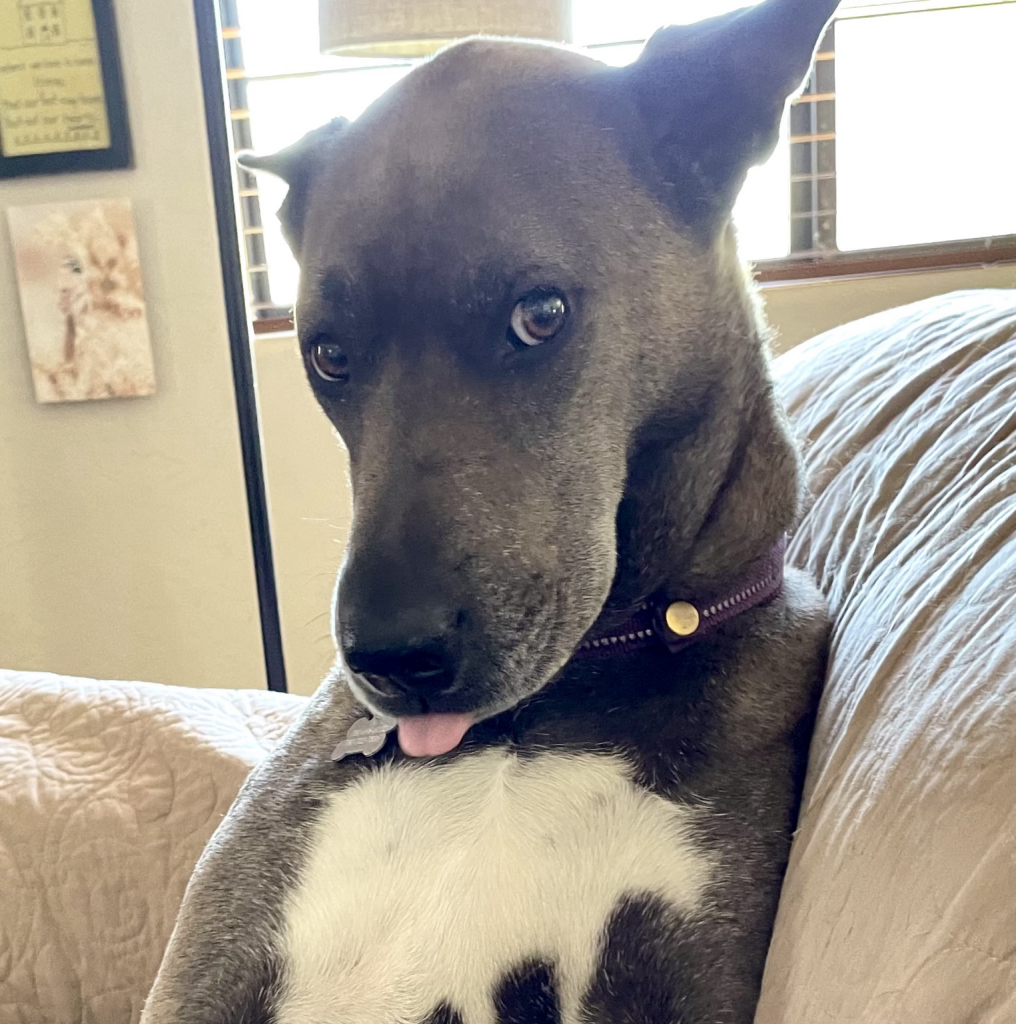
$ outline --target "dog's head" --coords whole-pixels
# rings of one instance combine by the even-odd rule
[[[297,316],[301,349],[316,397],[349,449],[355,518],[335,604],[335,633],[357,696],[375,710],[399,717],[446,711],[480,719],[511,707],[543,687],[565,663],[609,600],[620,605],[674,584],[708,586],[746,565],[792,523],[796,500],[795,460],[773,406],[757,320],[733,242],[729,214],[748,169],[773,151],[786,98],[800,84],[834,0],[771,0],[757,7],[655,34],[635,64],[616,70],[571,51],[546,45],[479,39],[451,47],[409,74],[353,123],[334,121],[280,154],[247,162],[285,177],[291,187],[280,216],[302,270]]]

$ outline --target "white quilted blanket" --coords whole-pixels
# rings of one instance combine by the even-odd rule
[[[193,864],[251,768],[275,742],[303,707],[304,699],[265,692],[185,689],[155,684],[108,682],[0,670],[0,1024],[125,1024],[140,1017],[141,1001],[153,979]]]

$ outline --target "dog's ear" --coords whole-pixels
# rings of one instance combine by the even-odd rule
[[[269,172],[284,180],[290,188],[278,214],[284,234],[295,255],[299,253],[311,183],[323,165],[336,140],[349,124],[346,118],[337,118],[308,133],[292,145],[276,153],[262,156],[249,152],[237,153],[237,162],[246,169]]]
[[[713,226],[730,212],[750,166],[764,162],[775,148],[786,99],[801,86],[825,26],[839,0],[767,0],[761,4],[690,25],[670,26],[652,35],[641,55],[626,71],[641,114],[649,130],[657,166],[682,215],[690,222]]]

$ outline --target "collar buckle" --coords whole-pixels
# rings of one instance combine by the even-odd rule
[[[684,599],[650,601],[635,609],[622,627],[605,634],[589,633],[576,651],[576,658],[601,654],[609,650],[633,650],[662,642],[671,653],[675,653],[713,632],[736,615],[762,604],[777,595],[783,586],[786,539],[785,535],[773,547],[766,556],[733,592],[708,604]]]

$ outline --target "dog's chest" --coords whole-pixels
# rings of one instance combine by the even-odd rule
[[[709,862],[690,840],[690,810],[634,785],[628,763],[618,755],[544,754],[522,759],[498,747],[468,754],[440,767],[411,761],[377,768],[334,795],[314,830],[304,871],[285,908],[283,946],[285,969],[277,1016],[279,1024],[337,1021],[347,1024],[422,1024],[442,1003],[456,1010],[464,1024],[497,1024],[493,994],[513,971],[537,961],[551,966],[563,1022],[576,1022],[582,996],[595,972],[604,927],[620,900],[630,894],[654,894],[687,915],[700,910],[710,874]]]

